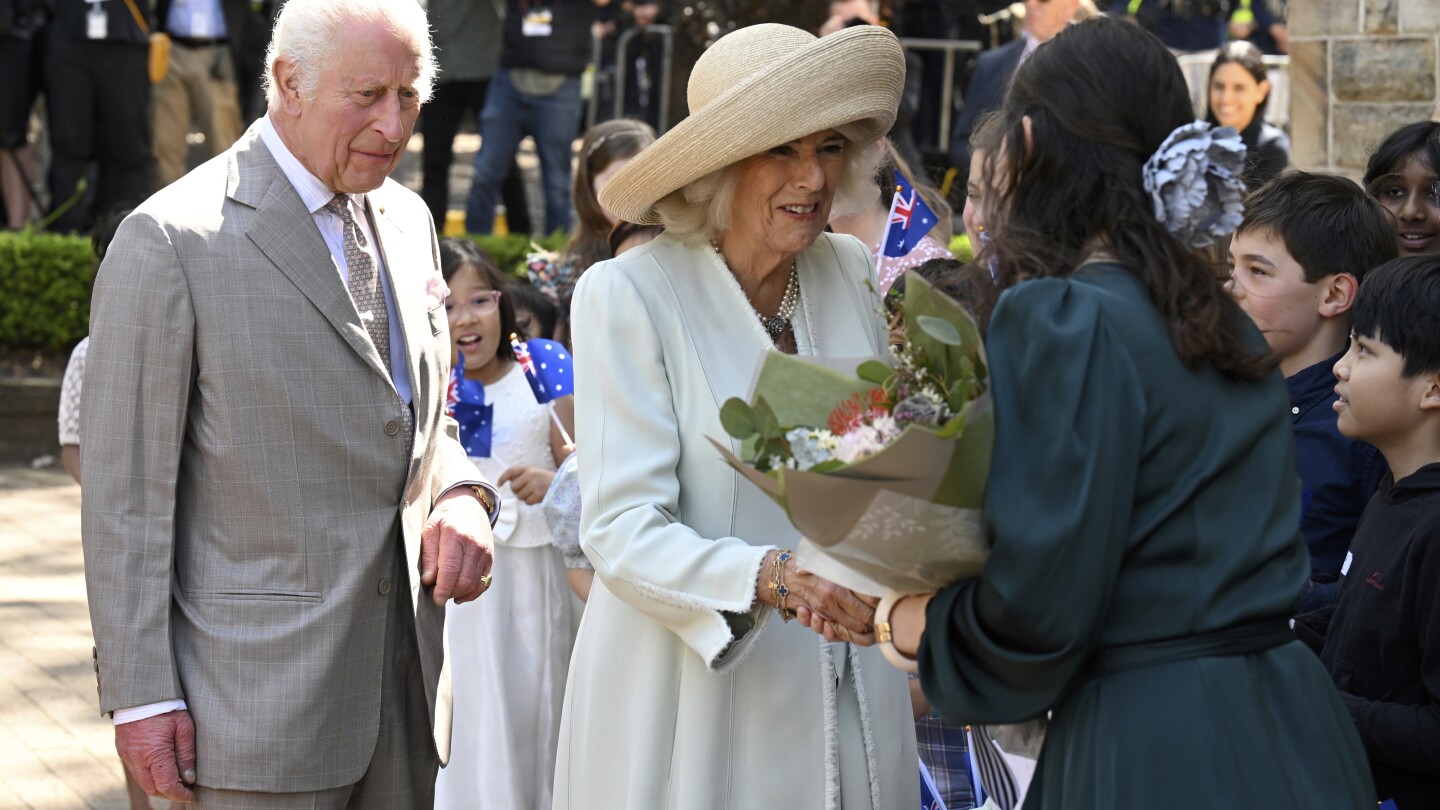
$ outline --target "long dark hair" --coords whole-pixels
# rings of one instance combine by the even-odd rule
[[[593,178],[615,161],[633,157],[656,139],[653,129],[644,122],[628,119],[616,119],[593,126],[583,137],[573,184],[573,198],[577,214],[577,227],[564,249],[564,254],[578,272],[582,272],[595,263],[612,258],[608,238],[612,225],[598,201]]]
[[[1158,38],[1127,22],[1101,17],[1069,26],[1030,57],[1017,73],[1002,112],[1003,147],[986,156],[991,196],[1002,283],[1072,274],[1095,248],[1103,247],[1142,282],[1150,298],[1169,325],[1171,341],[1183,362],[1192,369],[1207,362],[1232,378],[1259,379],[1275,368],[1273,356],[1248,344],[1244,315],[1206,262],[1175,239],[1157,219],[1142,180],[1142,166],[1175,128],[1194,120],[1188,88],[1176,60]],[[1030,118],[1033,146],[1028,146],[1024,118]]]
[[[1411,156],[1419,156],[1435,171],[1440,172],[1440,121],[1421,121],[1406,125],[1389,134],[1370,156],[1364,176],[1364,186],[1373,195],[1376,190],[1372,186],[1381,178],[1398,172],[1401,164]]]
[[[1209,98],[1209,89],[1214,80],[1215,73],[1223,64],[1236,64],[1248,72],[1257,84],[1268,81],[1268,74],[1261,50],[1251,42],[1243,40],[1236,40],[1228,43],[1220,49],[1208,72],[1206,88],[1206,120],[1213,125],[1217,125],[1218,121],[1210,109]],[[1256,108],[1251,124],[1257,121],[1264,121],[1267,108],[1271,93],[1267,92]]]
[[[447,237],[439,240],[442,278],[448,283],[460,268],[467,265],[474,267],[481,278],[490,288],[502,292],[497,305],[500,318],[500,338],[496,353],[497,357],[513,359],[513,353],[508,336],[517,331],[517,320],[514,303],[511,299],[511,284],[490,257],[471,240],[455,237]]]

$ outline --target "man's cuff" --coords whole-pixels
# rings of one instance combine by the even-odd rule
[[[447,488],[437,495],[436,502],[454,489],[478,487],[486,490],[489,495],[490,501],[487,511],[491,527],[493,528],[498,518],[501,501],[499,494],[495,487],[487,482],[475,480],[464,480],[456,483]],[[483,500],[481,506],[485,506]]]
[[[178,710],[187,710],[187,705],[184,700],[170,700],[161,702],[113,711],[113,723],[117,726],[145,719]]]

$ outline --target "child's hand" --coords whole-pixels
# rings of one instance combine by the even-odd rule
[[[510,483],[512,492],[523,502],[529,505],[535,505],[542,501],[555,477],[555,472],[531,467],[512,467],[504,472],[496,484],[497,488]]]

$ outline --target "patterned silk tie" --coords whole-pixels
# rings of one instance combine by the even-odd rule
[[[368,243],[351,213],[348,194],[337,194],[324,206],[327,211],[341,218],[344,226],[344,252],[348,275],[348,288],[358,314],[393,381],[393,370],[391,361],[388,313],[376,263],[371,254],[364,249]],[[414,434],[414,421],[412,409],[407,406],[402,409],[402,418],[398,427],[404,432],[406,459],[410,458]]]

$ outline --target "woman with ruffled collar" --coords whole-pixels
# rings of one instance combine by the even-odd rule
[[[1297,531],[1301,494],[1294,474],[1289,401],[1263,338],[1232,301],[1197,252],[1239,224],[1243,149],[1235,132],[1195,123],[1182,72],[1160,41],[1132,25],[1105,18],[1072,25],[1020,67],[1000,115],[1003,147],[992,156],[986,200],[1005,289],[990,319],[987,348],[997,430],[984,507],[993,549],[983,574],[928,595],[884,599],[877,608],[877,637],[915,661],[926,697],[948,721],[1004,724],[1054,712],[1026,802],[1027,810],[1058,808],[1374,807],[1366,758],[1347,710],[1316,657],[1296,640],[1287,624],[1309,572],[1309,557]]]
[[[823,232],[833,208],[868,204],[874,195],[872,148],[893,124],[904,78],[904,57],[894,34],[877,27],[855,27],[824,39],[781,25],[757,25],[723,36],[695,65],[688,86],[690,116],[619,170],[600,193],[600,202],[623,221],[664,224],[664,236],[587,270],[578,283],[573,306],[578,412],[577,431],[582,500],[581,543],[597,574],[571,662],[556,774],[555,808],[906,808],[919,806],[918,764],[906,680],[871,649],[874,602],[799,569],[789,549],[800,539],[780,509],[725,464],[708,440],[727,437],[718,414],[726,398],[744,395],[766,351],[847,357],[881,354],[887,347],[872,256],[857,238]],[[793,618],[797,612],[829,620],[820,636]]]

